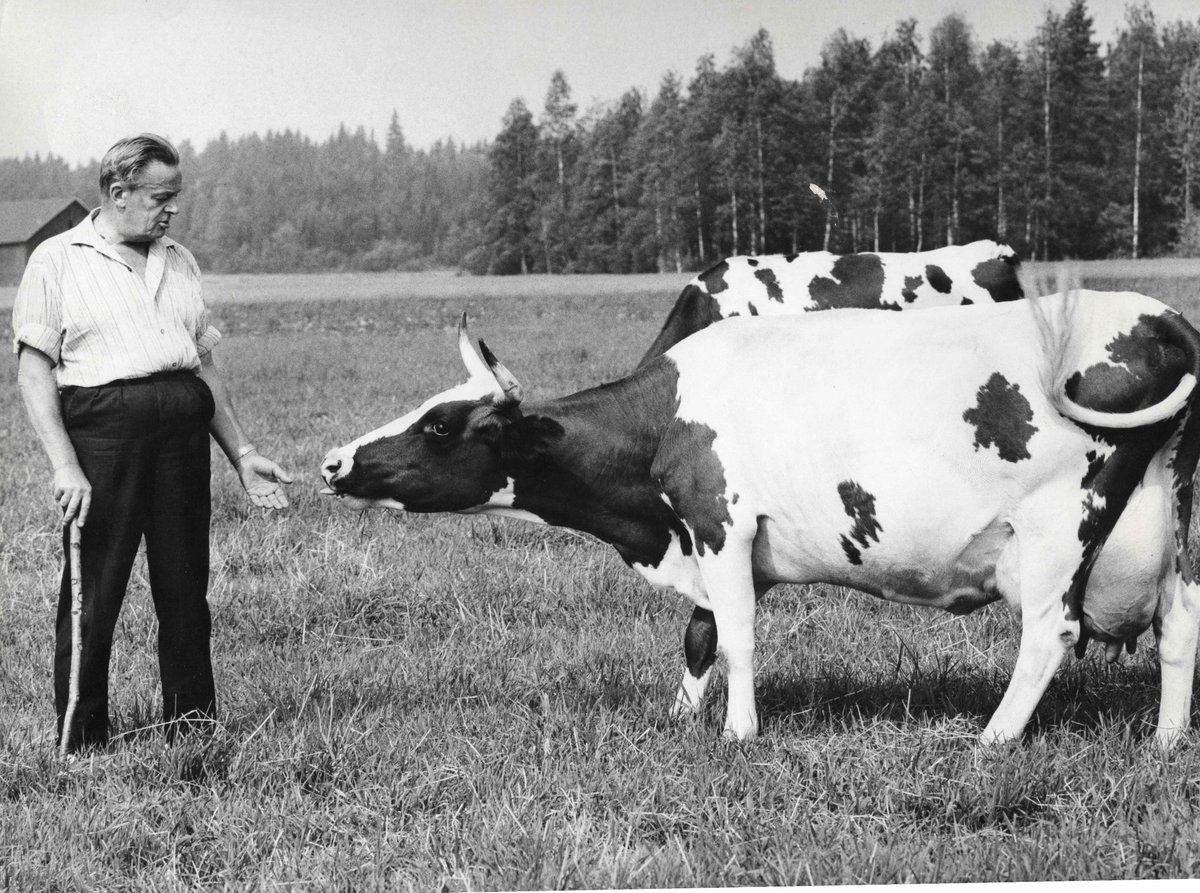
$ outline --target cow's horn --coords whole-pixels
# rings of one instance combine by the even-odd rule
[[[484,341],[480,338],[479,345],[483,358],[495,379],[505,394],[506,402],[515,403],[521,402],[523,395],[521,386],[514,375],[495,357]]]
[[[458,328],[458,344],[461,357],[471,379],[481,378],[488,379],[493,377],[491,372],[487,366],[475,352],[471,345],[469,336],[467,332],[467,315],[465,311],[461,315]]]

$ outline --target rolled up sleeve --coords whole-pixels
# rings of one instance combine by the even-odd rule
[[[196,338],[196,344],[198,353],[202,356],[210,352],[222,339],[221,333],[215,327],[210,324],[206,324],[203,330]]]
[[[63,338],[61,293],[51,265],[35,251],[24,273],[15,298],[13,310],[13,351],[18,354],[22,344],[35,348],[48,356],[57,365],[59,361]]]

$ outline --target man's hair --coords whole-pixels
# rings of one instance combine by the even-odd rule
[[[152,133],[143,133],[138,135],[121,139],[108,150],[101,161],[99,182],[101,193],[106,195],[111,184],[118,181],[131,186],[143,169],[151,162],[158,161],[170,166],[178,166],[180,161],[179,153],[172,144],[162,137]]]

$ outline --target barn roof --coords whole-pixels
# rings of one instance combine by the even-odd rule
[[[73,197],[59,197],[55,198],[0,202],[0,244],[24,243],[54,217],[73,204],[79,205],[85,212],[89,209]]]

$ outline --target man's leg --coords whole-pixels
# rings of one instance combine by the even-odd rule
[[[121,422],[122,408],[112,388],[77,390],[63,399],[64,419],[83,472],[92,486],[91,508],[81,535],[81,576],[83,599],[81,623],[82,641],[78,702],[67,750],[73,751],[84,745],[104,744],[109,738],[108,675],[113,635],[142,533],[143,516],[139,492],[144,451],[138,439],[125,436],[130,427]],[[69,693],[72,653],[70,568],[64,564],[57,615],[54,669],[57,726],[60,742]],[[67,529],[63,533],[64,554],[69,556]]]
[[[209,417],[206,387],[201,394],[193,383],[164,382],[157,385],[162,391],[164,433],[155,463],[153,504],[146,534],[148,571],[159,627],[158,646],[163,699],[163,718],[169,739],[174,737],[178,720],[214,718],[215,714],[215,690],[210,651],[211,620],[207,599],[209,567],[210,482]]]

